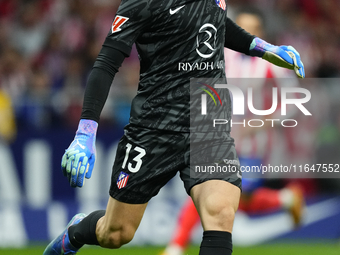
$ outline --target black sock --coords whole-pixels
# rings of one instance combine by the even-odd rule
[[[68,231],[70,242],[74,247],[78,249],[80,248],[85,244],[95,245],[99,245],[96,235],[96,225],[99,219],[105,215],[105,210],[99,210],[93,212],[86,217],[80,222],[77,224],[70,227],[69,227]]]
[[[219,231],[204,231],[203,236],[202,242],[201,243],[199,255],[212,255],[210,254],[219,255],[231,255],[232,253],[232,237],[231,233],[227,232]]]

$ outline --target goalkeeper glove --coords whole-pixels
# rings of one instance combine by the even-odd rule
[[[304,66],[301,60],[300,55],[292,46],[276,46],[272,45],[257,37],[255,37],[250,46],[250,50],[249,52],[251,56],[255,56],[263,58],[271,63],[281,67],[287,68],[295,71],[296,75],[300,78],[305,78],[305,73]]]
[[[63,173],[68,179],[71,187],[82,187],[84,183],[86,177],[88,180],[91,176],[95,161],[95,146],[96,134],[98,123],[94,121],[82,119],[79,123],[77,132],[73,141],[65,152],[62,158],[61,166]]]

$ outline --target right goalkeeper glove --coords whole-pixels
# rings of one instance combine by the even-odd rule
[[[84,184],[85,178],[89,179],[91,176],[95,161],[95,156],[96,152],[95,147],[96,134],[98,123],[92,120],[88,120],[82,119],[79,123],[77,132],[73,141],[65,152],[62,158],[61,166],[63,173],[68,179],[71,187],[82,187]]]
[[[251,43],[249,52],[251,56],[255,56],[263,58],[271,63],[281,67],[290,69],[295,71],[296,75],[300,78],[305,78],[305,73],[304,66],[301,60],[300,55],[292,46],[278,46],[272,45],[261,39],[256,36]]]

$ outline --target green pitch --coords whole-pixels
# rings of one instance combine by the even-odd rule
[[[235,247],[234,250],[233,255],[288,255],[318,255],[322,254],[331,255],[340,255],[340,243],[325,243],[309,244],[274,244],[249,247]],[[145,247],[128,247],[117,250],[109,250],[96,247],[85,247],[77,254],[82,255],[149,255],[160,255],[160,252],[164,249],[161,247],[154,247],[149,246]],[[45,247],[43,246],[33,246],[23,249],[0,249],[0,254],[3,255],[18,255],[16,254],[25,255],[42,254]],[[188,255],[198,255],[199,247],[195,246],[191,246],[185,254]]]

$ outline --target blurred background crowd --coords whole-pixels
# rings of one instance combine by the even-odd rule
[[[87,77],[104,40],[107,34],[120,1],[91,1],[67,0],[0,0],[0,88],[11,100],[15,113],[17,128],[28,129],[46,129],[61,126],[74,128],[78,123],[81,110],[83,93]],[[102,122],[126,122],[126,110],[138,83],[138,72],[139,64],[137,55],[134,51],[125,63],[115,81],[118,85],[113,87],[112,92],[102,116]],[[114,111],[115,107],[120,107],[124,111]]]
[[[75,128],[79,119],[86,80],[107,33],[120,2],[119,0],[89,0],[85,2],[78,0],[0,0],[0,106],[4,109],[6,105],[11,104],[15,115],[15,121],[17,129],[47,129],[60,127]],[[340,0],[228,0],[229,16],[233,18],[233,12],[243,6],[254,5],[263,11],[266,22],[267,40],[274,44],[293,45],[301,53],[306,69],[306,77],[338,77],[340,72],[340,36]],[[125,62],[117,75],[101,119],[101,126],[106,124],[122,125],[127,122],[130,102],[135,93],[138,82],[139,66],[138,56],[135,50]],[[9,113],[3,110],[1,121],[2,136],[11,139],[14,135],[14,123],[3,120]]]

